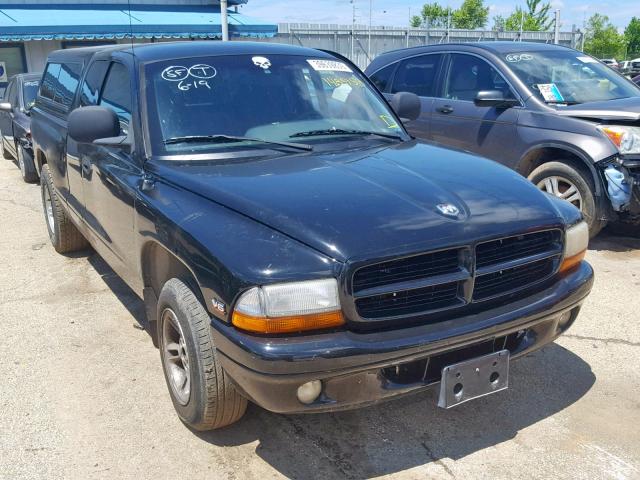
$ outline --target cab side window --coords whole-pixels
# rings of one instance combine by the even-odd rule
[[[131,118],[131,110],[132,96],[129,73],[126,67],[119,63],[112,63],[103,87],[99,105],[112,109],[119,118],[122,135],[128,135]]]
[[[61,64],[58,78],[56,94],[55,93],[54,101],[68,108],[73,102],[78,85],[82,68],[81,64],[73,63]]]
[[[15,81],[14,81],[10,83],[9,84],[4,94],[4,96],[3,100],[7,102],[11,103],[12,106],[15,107],[15,103],[14,105],[13,100],[15,97],[14,93],[15,91]]]
[[[49,63],[46,68],[43,79],[40,89],[40,96],[48,99],[53,101],[54,97],[55,97],[57,81],[60,70],[61,65],[57,63]]]
[[[9,92],[8,98],[8,102],[15,108],[19,107],[18,96],[18,83],[19,82],[16,81],[12,82],[11,90]]]
[[[406,59],[401,62],[395,75],[392,91],[391,93],[406,92],[410,92],[423,97],[432,97],[436,95],[436,83],[438,74],[442,60],[442,54],[431,54]]]
[[[463,54],[453,54],[445,84],[445,88],[444,97],[453,100],[473,101],[476,97],[479,91],[488,90],[499,90],[504,93],[505,98],[515,98],[509,86],[499,72],[490,65],[484,60],[476,56]]]
[[[109,62],[105,61],[96,61],[90,66],[83,83],[80,96],[80,106],[90,106],[97,105],[101,87],[109,65]]]

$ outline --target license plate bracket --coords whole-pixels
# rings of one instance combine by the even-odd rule
[[[442,373],[438,406],[442,408],[448,409],[473,399],[488,395],[508,388],[508,381],[510,353],[507,349],[444,367]]]

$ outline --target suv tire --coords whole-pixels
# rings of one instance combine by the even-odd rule
[[[41,176],[41,194],[45,219],[50,239],[53,246],[58,253],[69,253],[87,248],[89,245],[85,238],[71,221],[66,212],[62,207],[60,200],[53,186],[52,177],[48,165],[42,165]]]
[[[606,220],[602,220],[603,214],[597,206],[592,180],[579,169],[575,168],[569,161],[559,160],[542,164],[529,174],[528,179],[542,190],[561,198],[569,201],[581,210],[588,224],[590,238],[595,237],[606,224]]]
[[[17,145],[16,149],[18,158],[17,157],[17,162],[20,169],[23,180],[27,183],[35,183],[38,181],[38,177],[33,160],[33,159],[26,151],[21,145]]]
[[[158,330],[161,359],[168,389],[176,411],[183,422],[195,430],[208,430],[220,428],[238,421],[246,411],[247,401],[237,390],[220,365],[213,339],[210,317],[201,303],[190,288],[180,280],[175,278],[168,281],[163,287],[158,300]]]

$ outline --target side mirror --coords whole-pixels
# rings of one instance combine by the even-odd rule
[[[499,90],[485,90],[478,92],[474,102],[476,106],[490,107],[505,108],[509,108],[513,106],[519,105],[519,101],[512,98],[505,98],[504,93]]]
[[[113,110],[104,107],[96,106],[89,106],[75,109],[70,114],[68,118],[68,134],[74,140],[80,143],[92,143],[97,140],[102,139],[110,139],[121,136],[121,130],[119,121],[117,116]]]
[[[408,92],[399,92],[392,96],[390,102],[391,106],[398,116],[400,117],[402,121],[410,121],[415,120],[420,116],[421,110],[421,103],[420,99],[416,94]]]
[[[0,102],[0,111],[7,112],[12,112],[13,110],[12,105],[8,102]]]

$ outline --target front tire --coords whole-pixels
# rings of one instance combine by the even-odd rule
[[[38,177],[32,157],[26,151],[21,145],[17,145],[17,159],[18,165],[20,169],[23,180],[27,183],[35,183],[38,181]]]
[[[530,173],[528,178],[540,189],[569,202],[581,210],[589,227],[590,238],[595,237],[606,224],[606,220],[602,220],[603,213],[597,206],[592,179],[583,171],[574,167],[570,162],[560,160],[542,164]]]
[[[201,303],[186,284],[175,278],[168,281],[163,287],[158,300],[158,329],[161,358],[165,377],[172,401],[178,415],[184,423],[196,430],[208,430],[220,428],[238,421],[246,411],[247,401],[237,390],[220,365],[212,335],[209,316]]]
[[[88,243],[76,227],[71,221],[66,212],[63,208],[60,200],[54,188],[51,173],[47,164],[42,166],[41,175],[41,193],[44,213],[48,231],[51,242],[55,249],[59,253],[67,253],[82,250],[88,247]]]

